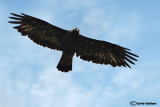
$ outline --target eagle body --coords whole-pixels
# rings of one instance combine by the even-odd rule
[[[27,36],[34,42],[44,47],[47,47],[51,49],[62,51],[62,55],[60,60],[57,66],[58,70],[63,72],[67,72],[72,70],[72,62],[74,54],[76,54],[77,58],[78,56],[82,59],[86,61],[91,61],[94,63],[107,65],[108,64],[113,66],[114,67],[118,66],[122,66],[131,68],[129,64],[128,63],[134,64],[133,60],[134,61],[138,60],[134,58],[138,56],[130,52],[129,53],[130,49],[108,42],[99,40],[92,39],[79,34],[79,30],[80,29],[76,28],[72,30],[65,30],[56,26],[52,25],[49,23],[40,19],[24,14],[19,15],[17,14],[12,13],[10,14],[14,16],[12,17],[8,17],[10,18],[14,20],[15,21],[9,21],[9,23],[16,24],[18,24],[18,26],[12,27],[18,30],[23,36]]]
[[[65,49],[63,49],[61,58],[57,66],[58,70],[62,71],[63,72],[69,71],[72,70],[72,60],[75,53],[77,47],[76,43],[78,39],[77,38],[79,34],[79,30],[76,28],[72,30],[66,35],[66,38],[65,36],[64,41],[62,41],[62,47]]]
[[[68,32],[68,34],[65,34],[67,35],[63,38],[61,46],[65,49],[62,50],[66,52],[73,53],[74,52],[75,54],[75,50],[77,46],[76,45],[78,44],[76,44],[78,40],[79,32],[80,31],[76,28]]]

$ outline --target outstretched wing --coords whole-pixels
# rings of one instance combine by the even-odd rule
[[[9,23],[16,24],[20,24],[17,26],[13,28],[17,29],[23,36],[27,36],[36,43],[45,47],[51,48],[52,49],[63,50],[63,47],[61,45],[62,40],[67,33],[68,31],[57,27],[50,24],[49,23],[39,19],[22,13],[22,15],[18,15],[13,13],[10,14],[14,16],[15,17],[8,17],[15,20],[13,21],[9,21]]]
[[[77,41],[78,39],[77,44],[76,54],[78,57],[79,55],[81,59],[88,61],[92,61],[94,63],[101,64],[105,64],[105,65],[109,64],[113,66],[113,67],[120,66],[125,66],[123,67],[129,66],[127,67],[131,68],[128,62],[132,64],[134,64],[132,60],[137,61],[134,57],[138,57],[138,56],[134,54],[129,52],[130,49],[125,48],[118,45],[103,41],[101,41],[85,37],[81,35],[79,35]]]

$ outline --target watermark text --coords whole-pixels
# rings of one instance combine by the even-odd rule
[[[146,105],[157,105],[157,102],[140,102],[136,101],[132,101],[131,100],[130,105],[133,106]]]

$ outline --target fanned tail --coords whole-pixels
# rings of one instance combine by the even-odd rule
[[[73,54],[65,53],[63,53],[61,58],[57,66],[58,70],[64,72],[68,72],[72,70],[72,64]]]

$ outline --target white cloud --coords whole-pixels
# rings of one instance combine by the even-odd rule
[[[103,10],[99,8],[95,8],[94,10],[90,10],[84,18],[84,22],[88,27],[89,31],[93,37],[96,36],[96,38],[100,38],[102,41],[102,38],[104,38],[108,41],[115,42],[119,42],[123,41],[123,42],[127,40],[128,42],[132,42],[136,40],[137,40],[138,35],[140,32],[142,28],[141,23],[141,19],[139,14],[135,13],[124,13],[124,11],[123,10],[119,10],[118,13],[114,8],[114,10],[111,15],[111,13],[106,14],[105,10]],[[120,15],[121,14],[123,15]]]
[[[124,68],[124,69],[117,68],[118,72],[113,72],[114,76],[113,74],[110,81],[109,78],[109,73],[102,72],[98,72],[95,74],[95,72],[85,73],[83,71],[83,75],[88,75],[88,79],[84,78],[78,81],[75,78],[73,74],[75,72],[65,73],[60,72],[53,66],[46,66],[47,69],[40,73],[37,78],[33,82],[31,78],[26,83],[26,80],[22,78],[21,81],[15,81],[14,78],[9,78],[7,73],[4,79],[3,83],[5,83],[4,87],[5,91],[2,91],[5,96],[2,101],[5,99],[5,101],[13,100],[7,105],[1,102],[1,105],[6,107],[13,106],[21,105],[21,107],[33,106],[46,107],[52,107],[53,105],[57,107],[86,107],[91,106],[100,107],[98,106],[104,107],[104,105],[111,106],[115,106],[119,104],[123,106],[127,106],[131,100],[137,100],[137,98],[145,95],[151,93],[148,95],[154,95],[158,92],[160,88],[158,84],[153,84],[159,77],[159,72],[153,74],[152,71],[148,72],[139,70],[133,70]],[[84,79],[90,84],[91,88],[86,88],[88,87],[78,82]],[[94,75],[89,75],[93,73]],[[130,96],[128,99],[127,96]],[[106,78],[105,80],[102,78]],[[131,96],[135,95],[135,97]],[[6,98],[11,97],[8,99]],[[149,83],[148,81],[149,78]]]

